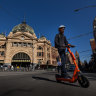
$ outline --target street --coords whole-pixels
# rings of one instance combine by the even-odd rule
[[[38,70],[40,71],[28,72],[0,72],[0,96],[53,96],[51,95],[58,96],[96,96],[96,74],[94,73],[83,73],[89,78],[90,84],[89,88],[85,88],[79,87],[81,86],[77,83],[79,82],[73,83],[64,82],[60,83],[57,83],[55,79],[55,76],[53,76],[57,73],[54,71],[44,71]]]

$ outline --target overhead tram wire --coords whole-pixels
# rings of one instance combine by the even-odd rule
[[[79,52],[80,53],[88,52],[89,51],[93,51],[91,49],[89,50],[87,50]]]
[[[82,34],[69,38],[68,40],[80,38],[80,37],[88,35],[94,32],[89,32],[87,33]]]
[[[69,38],[68,40],[80,38],[80,37],[88,35],[94,32],[87,32],[89,33],[80,34],[80,35]],[[85,50],[78,53],[84,53],[85,52],[92,51],[90,48],[89,50]]]
[[[94,32],[87,32],[89,33],[80,34],[80,35],[69,38],[68,40],[80,38],[80,37],[88,35]],[[89,51],[93,51],[90,49],[88,50],[80,51],[79,54],[84,53]]]
[[[91,56],[93,54],[83,54],[85,55],[81,55],[80,57],[87,56]]]
[[[82,54],[78,55],[81,57],[79,58],[87,57],[91,57],[92,55],[93,54],[88,54],[80,55]]]
[[[85,58],[91,58],[91,55],[87,55],[89,56],[83,56],[79,57],[84,59]]]

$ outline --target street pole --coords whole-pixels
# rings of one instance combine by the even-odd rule
[[[34,62],[34,47],[35,49],[34,44],[32,41],[32,68],[34,72],[35,67]],[[33,42],[33,39],[32,40]]]

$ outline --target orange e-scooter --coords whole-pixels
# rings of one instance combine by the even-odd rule
[[[66,81],[72,83],[76,82],[78,79],[78,81],[81,86],[82,87],[86,88],[89,87],[90,84],[88,80],[81,72],[79,68],[77,62],[76,64],[76,59],[73,53],[72,51],[71,53],[70,47],[75,47],[69,44],[65,46],[70,54],[74,63],[75,67],[75,69],[72,77],[70,78],[65,78],[63,77],[59,74],[57,74],[55,75],[56,79],[57,82]]]

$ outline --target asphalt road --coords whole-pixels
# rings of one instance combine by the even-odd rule
[[[89,79],[90,83],[90,87],[89,88],[85,88],[79,87],[81,86],[77,83],[79,82],[73,83],[64,82],[60,83],[57,83],[55,79],[55,76],[54,76],[56,72],[46,71],[37,71],[35,72],[0,72],[0,96],[96,96],[96,74],[92,74],[91,72],[91,76],[89,73],[85,73],[85,74]]]

